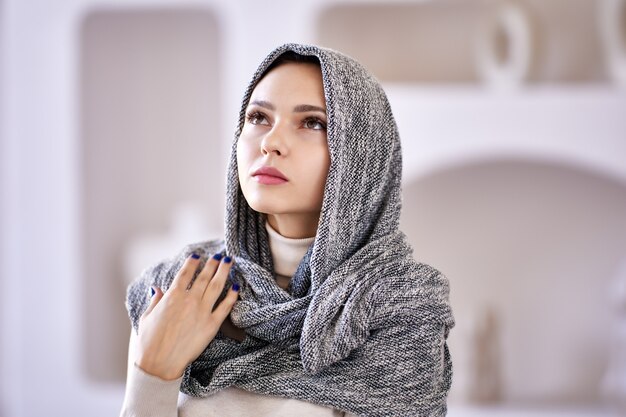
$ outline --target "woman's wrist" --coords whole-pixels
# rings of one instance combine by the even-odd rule
[[[182,370],[174,368],[165,368],[161,366],[156,365],[151,361],[145,358],[141,357],[136,360],[135,365],[138,367],[144,372],[152,376],[154,376],[165,381],[172,381],[178,379],[183,376],[184,371],[184,367]]]

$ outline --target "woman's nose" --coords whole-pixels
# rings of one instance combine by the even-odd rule
[[[286,155],[287,151],[287,145],[285,141],[285,133],[283,128],[277,123],[263,138],[261,142],[261,151],[263,155],[274,153],[278,156],[282,156]]]

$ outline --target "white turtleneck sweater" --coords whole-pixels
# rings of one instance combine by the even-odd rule
[[[266,221],[266,229],[268,233],[270,249],[274,264],[274,270],[277,283],[281,288],[286,289],[299,264],[306,253],[309,247],[314,241],[314,237],[298,239],[287,238],[281,235],[276,231]]]
[[[284,417],[297,415],[299,417],[357,417],[352,414],[298,400],[257,394],[234,387],[230,387],[204,398],[192,397],[180,392],[182,377],[171,381],[167,381],[146,373],[134,363],[135,332],[131,331],[129,350],[129,362],[125,397],[120,417],[232,417],[252,416],[257,417]],[[287,289],[291,278],[314,238],[294,239],[283,237],[266,223],[277,283],[282,289]]]

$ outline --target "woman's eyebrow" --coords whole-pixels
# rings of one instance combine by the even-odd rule
[[[251,102],[250,101],[249,105],[257,105],[261,107],[266,108],[270,110],[275,110],[275,106],[271,103],[267,101],[263,100],[255,100]]]
[[[325,108],[313,105],[303,104],[294,107],[293,111],[296,112],[302,112],[315,111],[320,112],[326,114],[326,112]]]
[[[326,114],[326,109],[322,107],[308,104],[301,104],[294,107],[293,112],[305,112],[314,111]],[[271,103],[267,101],[263,100],[254,100],[249,103],[250,106],[255,105],[271,110],[275,110],[275,106]]]

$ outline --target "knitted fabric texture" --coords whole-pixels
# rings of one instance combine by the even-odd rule
[[[190,245],[177,256],[149,268],[128,288],[127,306],[133,327],[137,328],[139,318],[148,305],[150,286],[155,284],[166,290],[187,257],[194,251],[206,258],[218,251],[236,257],[230,278],[241,285],[240,297],[231,314],[232,322],[248,334],[240,344],[219,333],[206,349],[185,371],[181,391],[189,395],[203,397],[232,386],[258,393],[299,399],[364,416],[437,416],[446,414],[446,399],[451,383],[451,363],[446,340],[454,321],[450,307],[448,281],[439,271],[414,259],[405,235],[399,229],[401,202],[401,148],[397,127],[384,91],[374,77],[353,59],[333,50],[308,45],[286,44],[272,51],[262,62],[245,92],[228,169],[228,175],[224,241],[211,241]],[[316,237],[300,264],[286,292],[275,281],[264,216],[249,207],[239,186],[236,151],[249,99],[255,86],[270,64],[286,50],[317,57],[321,64],[328,123],[327,130],[330,164]]]

